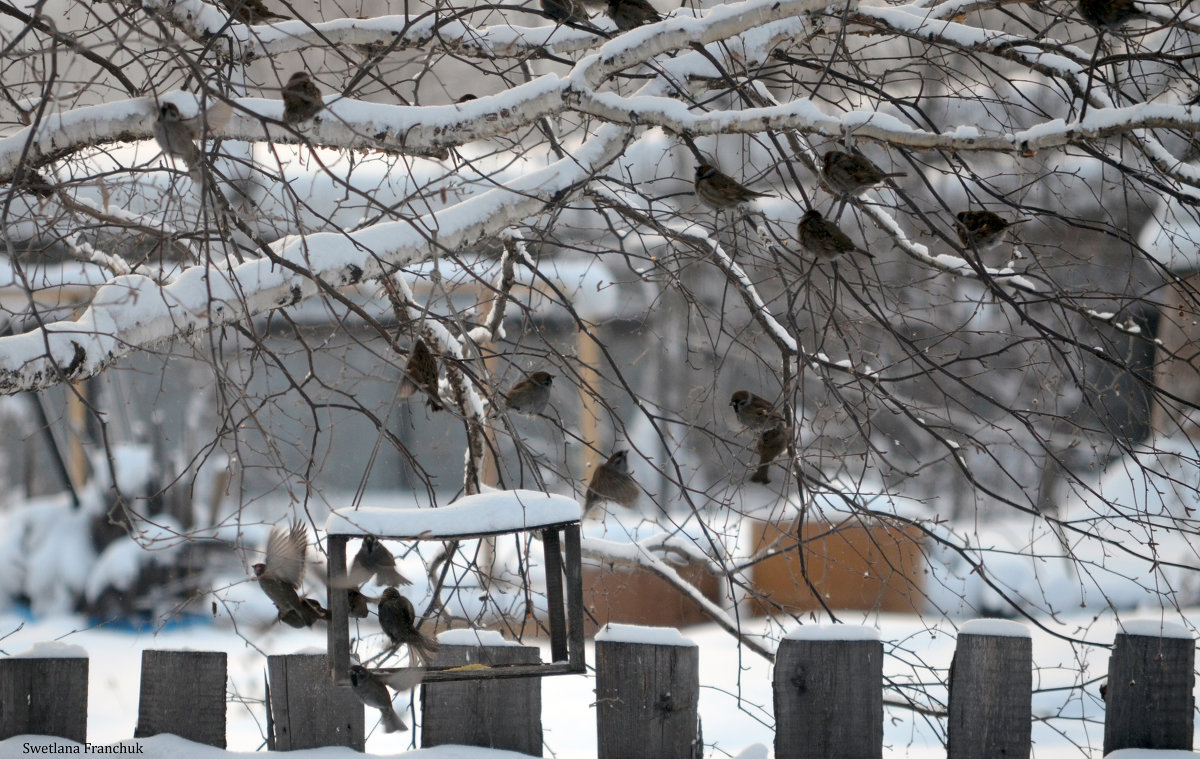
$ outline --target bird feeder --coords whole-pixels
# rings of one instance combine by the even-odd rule
[[[349,685],[350,654],[349,591],[347,576],[347,545],[349,540],[373,535],[381,540],[412,542],[466,540],[532,532],[539,533],[543,545],[551,655],[550,663],[501,665],[484,668],[471,668],[430,666],[424,673],[422,682],[529,677],[585,672],[579,504],[570,498],[528,490],[496,491],[464,498],[442,508],[408,509],[369,508],[334,510],[326,523],[328,558],[328,659],[334,684]],[[377,675],[399,672],[404,668],[379,668],[370,670]]]

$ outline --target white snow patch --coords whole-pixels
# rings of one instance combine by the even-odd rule
[[[27,649],[8,658],[29,658],[33,659],[46,658],[88,658],[88,653],[82,646],[55,641],[42,641],[34,644]]]
[[[858,625],[831,624],[829,625],[803,625],[792,630],[783,638],[787,640],[824,641],[876,641],[880,640],[879,630],[874,627]]]
[[[627,624],[619,624],[609,623],[596,634],[595,638],[597,642],[631,643],[654,645],[695,647],[696,643],[682,635],[678,629],[665,627],[655,627]]]
[[[1194,639],[1194,634],[1181,624],[1152,619],[1144,619],[1142,620],[1127,620],[1122,623],[1122,632],[1127,635],[1136,636],[1186,639]]]
[[[429,539],[478,535],[533,529],[546,526],[580,521],[582,508],[575,500],[564,496],[526,490],[490,492],[462,498],[447,506],[429,509],[411,509],[361,508],[357,510],[334,510],[325,524],[326,534],[357,536],[369,534],[402,539]]]
[[[971,619],[959,627],[959,635],[973,635],[1003,637],[1018,637],[1031,638],[1031,630],[1025,625],[1012,620],[989,618]]]
[[[495,630],[478,630],[466,628],[444,631],[437,636],[439,643],[446,646],[467,646],[471,647],[484,646],[508,646],[519,647],[524,645],[519,642],[506,640],[500,632]]]

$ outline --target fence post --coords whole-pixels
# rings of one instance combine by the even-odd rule
[[[86,742],[89,660],[83,649],[77,646],[59,643],[36,644],[29,652],[0,660],[0,740],[23,734],[56,736],[82,743]]]
[[[776,728],[775,759],[819,759],[853,757],[857,759],[882,759],[883,723],[882,690],[882,644],[875,629],[849,625],[805,625],[789,633],[781,643],[776,655],[773,686]]]
[[[162,733],[171,733],[192,741],[222,748],[226,748],[226,699],[227,655],[223,652],[207,652],[144,650],[142,660],[139,711],[134,737],[147,737]]]
[[[273,750],[285,751],[328,746],[347,746],[359,751],[365,750],[364,706],[349,687],[338,687],[333,684],[326,654],[268,655],[268,673],[270,688],[270,707],[273,730]]]
[[[674,628],[654,628],[610,623],[595,636],[598,759],[688,759],[696,755],[698,736],[699,652],[695,643],[686,639]]]
[[[1028,758],[1031,753],[1032,699],[1032,642],[1029,629],[1025,625],[1009,620],[979,619],[961,625],[949,677],[948,759],[974,759],[978,757]]]
[[[1195,642],[1189,631],[1181,625],[1148,621],[1131,621],[1124,624],[1124,631],[1117,634],[1110,658],[1105,700],[1104,754],[1124,748],[1174,749],[1189,750],[1193,749],[1194,671]]]
[[[446,744],[458,744],[501,749],[542,756],[541,681],[537,676],[456,682],[437,682],[422,685],[422,717],[421,744],[423,748]],[[539,648],[505,642],[497,631],[458,630],[439,634],[440,649],[433,663],[438,666],[533,664],[540,663]]]

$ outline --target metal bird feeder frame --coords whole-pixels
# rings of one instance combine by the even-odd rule
[[[585,672],[583,599],[580,533],[580,520],[544,525],[529,525],[524,528],[455,535],[375,535],[379,540],[424,541],[470,540],[539,531],[544,551],[547,605],[551,650],[551,663],[498,665],[483,668],[444,667],[430,666],[423,675],[422,683],[575,674]],[[333,683],[349,687],[350,652],[349,589],[344,580],[347,575],[347,545],[350,540],[363,538],[364,534],[329,533],[327,537],[328,559],[328,657]],[[405,668],[370,668],[374,674],[395,673]]]

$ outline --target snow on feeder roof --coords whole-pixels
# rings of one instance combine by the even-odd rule
[[[578,522],[581,518],[581,507],[575,500],[564,496],[527,490],[491,491],[464,497],[446,506],[438,508],[369,508],[334,510],[325,524],[326,534],[354,537],[369,535],[411,540],[459,539],[530,530]]]

